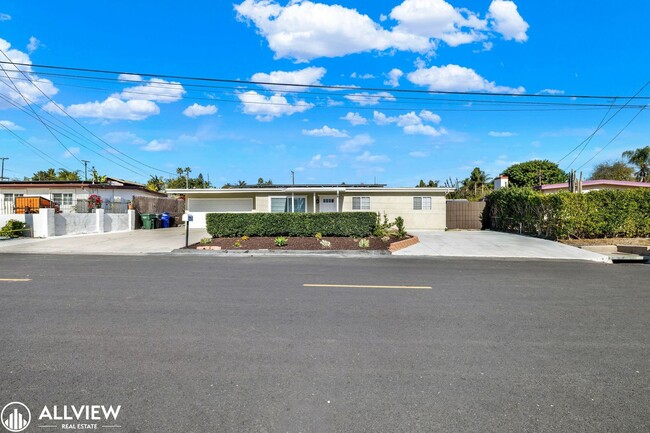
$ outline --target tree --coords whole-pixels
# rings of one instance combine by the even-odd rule
[[[650,146],[645,146],[645,147],[637,149],[633,151],[631,150],[623,152],[622,156],[627,159],[629,163],[634,165],[639,169],[634,174],[637,180],[641,182],[650,182]]]
[[[158,192],[164,189],[165,185],[165,182],[163,178],[158,176],[152,175],[151,175],[149,180],[147,182],[146,188],[149,190],[153,191]]]
[[[176,168],[177,177],[168,179],[165,183],[167,189],[184,189],[188,187],[192,189],[210,188],[212,186],[211,183],[204,179],[203,175],[200,172],[196,178],[192,178],[189,176],[191,172],[191,168],[187,167],[183,169],[183,168]]]
[[[540,186],[544,184],[549,184],[566,182],[568,178],[567,173],[560,169],[557,164],[546,160],[534,160],[512,165],[501,174],[508,176],[509,182],[512,186],[523,187],[531,187]]]
[[[273,183],[270,179],[265,181],[261,176],[259,179],[258,177],[257,185],[260,186],[268,186],[273,185]]]
[[[604,162],[595,166],[590,178],[592,180],[614,180],[629,181],[634,179],[634,168],[629,166],[624,161],[615,161],[613,162]]]
[[[56,172],[55,168],[50,168],[46,170],[37,171],[31,178],[27,178],[24,180],[41,181],[81,181],[79,171],[71,171],[61,168]]]
[[[100,175],[99,173],[93,165],[91,172],[92,178],[91,176],[92,182],[93,183],[97,183],[99,184],[106,183],[107,179],[107,175]]]
[[[421,179],[416,187],[438,187],[439,185],[439,181],[437,180],[429,180],[429,181],[425,183],[425,181]]]
[[[487,176],[485,172],[478,167],[475,167],[472,171],[469,178],[464,181],[464,186],[467,188],[468,192],[471,192],[475,198],[481,198],[485,195],[486,189],[488,189],[490,185],[489,183],[491,179]]]

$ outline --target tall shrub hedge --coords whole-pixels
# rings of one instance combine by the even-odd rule
[[[484,215],[484,225],[495,230],[510,231],[521,231],[527,234],[555,239],[578,238],[626,237],[650,237],[650,189],[610,190],[592,191],[584,194],[565,192],[546,195],[528,188],[506,188],[491,193],[487,198],[487,204]]]
[[[372,235],[376,228],[377,220],[377,214],[372,212],[345,212],[343,213],[210,213],[206,215],[206,226],[208,233],[215,237],[268,236],[312,236],[319,232],[324,236],[349,236],[364,237]]]

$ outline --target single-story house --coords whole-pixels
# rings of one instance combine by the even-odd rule
[[[186,212],[193,215],[192,227],[205,228],[205,217],[206,213],[251,212],[300,212],[304,213],[369,211],[379,213],[383,218],[384,212],[392,222],[398,216],[404,218],[406,229],[444,230],[446,226],[446,195],[450,190],[446,188],[388,188],[380,184],[362,184],[298,185],[253,186],[240,188],[212,189],[169,189],[166,193],[186,196]]]
[[[621,190],[639,188],[650,188],[650,183],[646,183],[633,181],[603,180],[586,180],[582,182],[582,192],[595,191],[605,189],[612,189]],[[542,185],[541,188],[542,193],[548,194],[555,193],[562,191],[569,191],[569,183],[559,183],[555,184]]]
[[[86,201],[90,195],[95,194],[101,197],[102,201],[106,203],[125,203],[135,196],[164,197],[168,195],[147,190],[145,185],[112,177],[107,177],[106,182],[100,184],[82,181],[0,181],[0,214],[10,214],[14,213],[15,198],[23,196],[41,196],[59,204],[60,209],[65,212],[71,211],[79,201]]]

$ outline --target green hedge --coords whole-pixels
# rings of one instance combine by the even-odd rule
[[[372,235],[376,228],[377,220],[377,214],[372,212],[346,212],[342,213],[210,213],[206,215],[206,226],[208,233],[215,237],[268,236],[314,236],[317,232],[325,236],[347,236],[364,237]]]
[[[650,189],[610,190],[593,191],[581,194],[564,191],[559,193],[546,195],[528,188],[506,188],[491,193],[487,198],[487,205],[484,212],[484,226],[497,230],[522,232],[527,234],[555,239],[578,238],[629,237],[650,237]]]

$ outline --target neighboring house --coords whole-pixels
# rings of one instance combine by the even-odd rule
[[[63,212],[73,212],[78,201],[86,201],[90,195],[95,194],[100,196],[104,204],[113,203],[125,203],[135,196],[166,197],[166,194],[151,191],[146,189],[144,185],[116,178],[107,177],[106,182],[101,184],[79,181],[0,181],[0,214],[10,214],[14,213],[15,198],[21,196],[40,196],[57,203]]]
[[[582,192],[595,191],[605,189],[612,189],[621,190],[639,188],[650,188],[650,183],[645,183],[633,181],[602,180],[601,180],[587,180],[582,182]],[[568,191],[569,187],[568,183],[561,183],[555,184],[542,185],[541,191],[546,194],[556,193],[562,191]]]
[[[446,201],[445,194],[451,190],[447,188],[387,188],[383,185],[346,184],[334,185],[310,185],[275,185],[271,186],[221,189],[171,189],[166,191],[170,194],[184,195],[186,199],[186,212],[193,214],[193,227],[205,228],[205,217],[206,213],[251,212],[294,212],[307,213],[369,211],[385,215],[392,221],[399,216],[403,218],[407,229],[445,230],[446,226]]]

